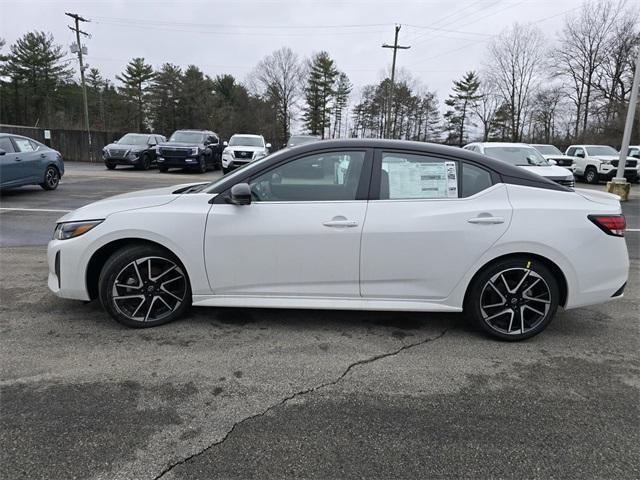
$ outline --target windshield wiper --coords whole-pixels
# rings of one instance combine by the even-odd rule
[[[173,194],[181,194],[192,193],[196,193],[204,189],[210,183],[203,183],[201,184],[193,185],[181,188],[173,192]]]

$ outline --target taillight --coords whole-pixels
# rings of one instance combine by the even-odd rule
[[[626,226],[626,221],[624,215],[588,215],[588,218],[597,226],[608,235],[623,237]]]

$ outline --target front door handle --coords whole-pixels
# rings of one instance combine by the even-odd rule
[[[358,222],[353,220],[347,220],[344,216],[339,216],[332,219],[333,220],[323,222],[323,226],[330,227],[345,228],[354,227],[358,226]]]
[[[501,217],[489,216],[484,216],[480,215],[482,216],[475,217],[468,220],[468,223],[477,224],[500,224],[504,223],[505,219]]]

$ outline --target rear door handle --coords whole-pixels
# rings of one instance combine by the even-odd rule
[[[347,228],[351,227],[355,227],[359,224],[358,223],[357,221],[342,219],[338,220],[339,219],[332,219],[332,220],[324,222],[323,223],[324,226],[328,227]]]
[[[475,217],[468,220],[468,223],[477,224],[500,224],[504,223],[505,219],[501,217],[487,216],[477,216],[479,217]]]

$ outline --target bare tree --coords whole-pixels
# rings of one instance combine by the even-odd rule
[[[529,97],[535,87],[542,62],[544,50],[544,40],[541,31],[533,26],[520,25],[516,23],[493,40],[489,47],[489,63],[486,69],[489,73],[488,81],[492,82],[508,108],[510,137],[514,141],[519,142],[522,138]]]
[[[608,42],[624,6],[624,0],[615,2],[611,0],[586,0],[580,10],[573,15],[566,15],[565,24],[557,47],[554,53],[557,74],[569,81],[570,85],[568,91],[576,109],[574,136],[580,138],[585,135],[592,106],[594,85],[597,71],[604,63],[608,54]]]
[[[303,77],[303,67],[297,55],[289,47],[282,47],[260,61],[252,75],[252,81],[258,92],[268,97],[274,104],[282,142],[286,142],[290,134],[290,127],[296,104],[301,94],[301,81]]]
[[[478,100],[473,109],[473,113],[477,116],[481,123],[483,128],[483,141],[488,141],[490,133],[492,129],[496,113],[502,101],[494,84],[486,78],[490,76],[485,73],[480,75],[480,87],[478,91]]]

